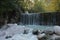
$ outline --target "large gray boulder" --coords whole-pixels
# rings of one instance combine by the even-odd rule
[[[60,26],[54,26],[54,30],[57,35],[60,35]]]
[[[49,39],[54,40],[60,39],[60,36],[55,34],[54,34],[52,35],[51,35]]]
[[[54,33],[54,32],[53,28],[49,28],[47,29],[42,31],[42,33],[44,33],[48,35],[53,35]]]
[[[56,38],[55,40],[60,40],[60,38]]]
[[[37,35],[38,38],[43,38],[45,35],[45,33]]]

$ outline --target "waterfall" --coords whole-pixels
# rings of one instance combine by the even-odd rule
[[[20,17],[20,23],[24,25],[39,25],[39,14],[33,13],[29,14],[25,13],[22,13]]]
[[[52,14],[48,14],[44,16],[43,14],[39,13],[22,13],[20,17],[20,24],[23,25],[55,25],[56,23],[56,15],[51,16],[53,15]]]

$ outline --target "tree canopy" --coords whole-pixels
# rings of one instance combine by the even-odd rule
[[[21,2],[21,6],[24,8],[25,12],[26,10],[32,12],[38,12],[36,13],[41,12],[55,12],[60,10],[60,1],[58,0],[23,0],[23,2]]]
[[[23,9],[24,11],[29,11],[29,12],[53,12],[58,10],[59,11],[60,10],[60,1],[59,0],[0,0],[0,13],[4,12],[4,11],[12,11],[12,9],[19,9],[20,11]],[[22,8],[22,9],[21,8]],[[21,9],[21,10],[20,10]]]
[[[5,19],[7,19],[11,20],[11,18],[15,19],[12,21],[19,19],[20,13],[22,13],[26,11],[30,12],[31,13],[37,13],[44,12],[42,13],[51,12],[60,12],[60,0],[0,0],[0,20],[1,24]]]

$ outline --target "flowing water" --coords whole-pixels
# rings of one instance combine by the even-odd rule
[[[27,35],[23,34],[21,33],[23,33],[25,28],[27,28],[28,31],[29,28],[33,28],[30,30],[35,29],[36,30],[37,29],[42,30],[49,29],[47,28],[52,29],[53,26],[51,25],[44,25],[43,21],[41,20],[44,20],[41,16],[40,14],[36,14],[35,12],[35,14],[33,13],[31,14],[27,13],[25,14],[21,14],[20,19],[20,25],[14,24],[9,24],[10,28],[6,29],[8,28],[1,28],[5,30],[3,31],[2,29],[2,32],[0,31],[1,32],[0,35],[1,36],[2,34],[2,37],[0,37],[1,40],[5,40],[6,38],[4,37],[8,35],[12,35],[12,38],[6,39],[8,40],[33,40],[31,39],[36,40],[38,40],[36,35],[36,38],[35,36],[31,34],[31,31],[30,34],[25,34]],[[50,36],[49,39],[47,40],[50,40]],[[14,33],[14,37],[13,35]],[[49,24],[49,23],[48,22],[48,24]],[[4,35],[3,36],[3,34],[4,34]]]
[[[39,25],[39,16],[41,15],[37,14],[31,13],[33,14],[21,14],[21,21],[20,19],[21,24],[26,25]]]
[[[50,26],[48,22],[47,25],[44,25],[43,20],[44,20],[40,14],[36,13],[22,13],[20,17],[20,25],[24,25],[24,26],[36,29],[44,30],[50,27],[52,27],[52,23]]]

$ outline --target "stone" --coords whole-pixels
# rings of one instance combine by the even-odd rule
[[[40,32],[40,30],[33,30],[33,32],[31,32],[35,35],[38,35]]]
[[[53,28],[49,28],[45,30],[44,29],[42,33],[44,33],[48,35],[52,35],[56,33],[54,32]]]
[[[56,38],[55,40],[60,40],[60,38]]]
[[[55,34],[54,34],[50,36],[50,39],[55,40],[60,39],[60,36]]]
[[[23,34],[28,34],[28,31],[26,30],[25,29]]]
[[[12,36],[6,36],[5,39],[12,38]]]
[[[38,38],[41,38],[45,36],[45,33],[37,35]]]
[[[38,40],[46,40],[47,38],[45,34],[45,33],[41,34],[40,34],[37,36]]]
[[[60,26],[54,26],[54,30],[57,35],[60,35]]]

